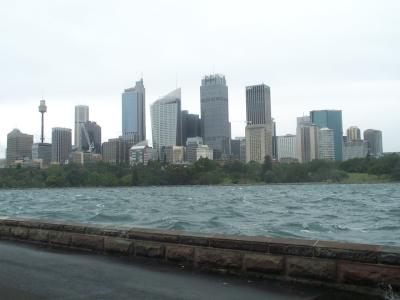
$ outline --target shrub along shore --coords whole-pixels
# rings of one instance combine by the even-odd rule
[[[314,183],[318,182],[343,183],[370,183],[400,181],[400,155],[388,155],[381,158],[368,157],[364,159],[355,159],[342,162],[333,162],[318,160],[303,164],[295,163],[286,164],[274,163],[267,156],[263,164],[252,162],[245,164],[237,160],[231,160],[220,163],[206,159],[201,159],[192,165],[170,165],[157,162],[150,162],[148,166],[111,165],[103,163],[89,164],[84,166],[72,164],[63,166],[52,166],[48,169],[26,168],[19,167],[0,169],[0,188],[28,188],[61,187],[132,186],[177,185],[202,185],[235,184]]]

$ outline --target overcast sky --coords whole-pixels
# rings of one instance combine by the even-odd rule
[[[364,130],[368,128],[383,130],[384,151],[400,151],[400,0],[358,1],[346,0],[324,1],[208,0],[196,1],[178,0],[114,1],[0,0],[0,158],[5,156],[6,134],[14,128],[33,135],[38,142],[40,131],[40,115],[36,108],[43,95],[49,108],[46,117],[46,137],[50,138],[52,126],[73,128],[75,104],[90,105],[90,119],[100,124],[103,130],[103,141],[121,135],[121,93],[143,75],[146,93],[148,139],[151,139],[149,105],[178,86],[182,88],[182,107],[196,113],[200,110],[199,88],[202,76],[215,72],[225,74],[229,88],[229,105],[233,136],[244,136],[245,116],[245,85],[264,83],[271,87],[272,113],[277,122],[278,134],[295,133],[296,119],[314,109],[343,109],[344,128],[355,125]]]

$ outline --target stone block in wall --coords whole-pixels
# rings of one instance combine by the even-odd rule
[[[33,241],[42,242],[43,242],[47,243],[49,239],[49,231],[35,228],[31,228],[29,231],[29,239]]]
[[[10,234],[11,232],[11,236],[17,239],[24,239],[22,240],[28,239],[29,233],[29,228],[23,227],[11,227]]]
[[[362,264],[342,262],[338,264],[338,275],[340,283],[378,287],[385,287],[391,285],[393,288],[400,289],[400,267],[396,266],[381,265],[367,264]]]
[[[311,246],[296,245],[292,244],[288,245],[289,244],[270,244],[269,247],[269,252],[273,254],[282,255],[289,255],[298,256],[313,257],[314,253],[314,248]]]
[[[165,247],[163,244],[146,241],[137,241],[134,243],[135,249],[135,255],[137,256],[153,258],[164,258],[165,256]]]
[[[243,253],[236,251],[222,250],[210,248],[198,248],[196,255],[196,261],[199,266],[204,269],[241,269],[242,267]]]
[[[72,233],[60,231],[55,231],[49,230],[49,243],[55,245],[68,246],[71,244],[72,234]]]
[[[315,256],[322,258],[337,259],[355,261],[364,262],[375,263],[377,262],[378,250],[379,246],[358,244],[341,243],[328,241],[318,241],[315,247]]]
[[[86,227],[88,227],[80,224],[76,224],[71,223],[63,225],[62,230],[67,232],[78,233],[82,233],[82,234],[86,232]]]
[[[104,251],[108,253],[115,253],[125,255],[129,255],[133,250],[133,246],[134,242],[132,240],[120,238],[118,237],[104,237]]]
[[[287,274],[292,277],[311,279],[322,281],[334,281],[336,278],[336,264],[334,261],[316,258],[296,257],[287,257]]]
[[[173,243],[177,243],[179,238],[179,235],[177,231],[170,230],[166,231],[162,231],[154,229],[146,229],[134,228],[127,231],[127,237],[131,239],[145,240],[149,241],[162,242]]]
[[[279,256],[264,254],[260,254],[246,253],[244,260],[244,266],[247,272],[258,272],[268,274],[280,274],[284,272],[284,256]]]
[[[104,243],[104,238],[101,236],[82,234],[76,233],[72,233],[71,238],[71,245],[76,248],[90,250],[99,251],[103,251]]]
[[[209,237],[205,236],[201,236],[193,234],[185,234],[179,237],[179,243],[187,245],[199,246],[208,247],[209,245]]]
[[[378,263],[383,264],[387,264],[400,266],[400,247],[385,246],[381,246],[380,249],[378,256]]]
[[[251,251],[267,253],[269,249],[268,243],[255,240],[251,240],[246,237],[242,237],[232,238],[221,236],[220,238],[216,237],[210,238],[209,242],[209,246],[215,248],[229,249],[238,250]]]
[[[189,246],[171,245],[166,247],[166,257],[168,261],[179,262],[193,262],[194,260],[194,247]]]
[[[10,235],[10,227],[5,225],[0,225],[0,238],[5,237],[9,237]]]

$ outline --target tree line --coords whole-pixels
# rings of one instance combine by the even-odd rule
[[[274,163],[268,155],[262,164],[252,162],[245,164],[237,160],[230,160],[220,163],[207,159],[201,159],[192,165],[176,165],[162,164],[157,161],[152,161],[146,166],[141,165],[131,166],[123,164],[119,165],[112,165],[100,162],[95,164],[89,164],[84,166],[73,164],[62,166],[52,166],[48,169],[26,168],[18,167],[0,169],[0,187],[4,188],[43,187],[81,187],[112,186],[139,186],[162,185],[205,185],[228,184],[296,183],[317,182],[345,182],[353,174],[368,174],[382,177],[389,181],[400,181],[400,156],[394,154],[378,158],[369,157],[349,160],[344,162],[333,162],[321,160],[315,160],[305,164],[293,163],[288,164]]]

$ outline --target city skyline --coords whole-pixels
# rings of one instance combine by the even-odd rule
[[[265,3],[261,1],[250,1],[245,5],[229,1],[212,2],[207,0],[200,3],[173,1],[168,4],[161,1],[112,3],[112,11],[107,3],[71,1],[65,4],[57,4],[50,1],[42,3],[16,3],[4,4],[0,13],[0,25],[4,27],[4,37],[0,43],[1,82],[3,87],[0,93],[0,157],[5,157],[6,135],[15,128],[34,135],[35,142],[39,142],[40,132],[39,114],[35,114],[38,101],[44,97],[49,108],[46,118],[45,138],[50,139],[52,126],[73,128],[74,105],[88,105],[91,109],[91,118],[103,127],[103,141],[121,135],[120,105],[121,92],[143,76],[146,84],[146,127],[150,128],[149,106],[160,96],[178,85],[182,87],[182,109],[195,114],[200,114],[199,81],[204,74],[221,73],[225,75],[229,86],[229,109],[233,136],[244,136],[245,108],[245,86],[264,82],[271,87],[272,115],[276,119],[278,135],[295,134],[296,118],[312,110],[335,109],[343,111],[343,127],[358,126],[362,131],[370,128],[382,130],[384,150],[389,152],[400,151],[400,141],[397,137],[397,113],[400,109],[400,78],[399,69],[400,59],[396,54],[400,49],[397,12],[400,8],[399,1],[385,1],[385,6],[376,1],[345,1],[321,3],[315,1],[275,3]],[[143,12],[135,18],[128,18],[131,9]],[[153,13],[156,5],[162,13]],[[135,36],[131,43],[125,38]],[[27,49],[26,44],[37,45]]]

